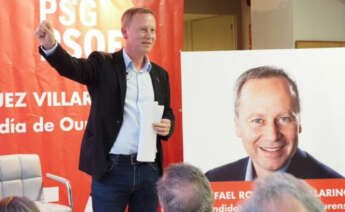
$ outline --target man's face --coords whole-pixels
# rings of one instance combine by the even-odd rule
[[[126,39],[126,50],[128,49],[132,53],[138,54],[140,55],[144,55],[148,53],[152,48],[154,44],[156,37],[156,26],[155,17],[151,14],[146,14],[138,13],[133,16],[131,22],[126,27],[122,28],[123,37]]]
[[[243,86],[240,95],[238,109],[238,113],[235,119],[236,133],[242,140],[246,151],[253,162],[256,172],[258,176],[266,174],[280,169],[296,152],[298,141],[298,134],[301,130],[296,112],[293,111],[294,105],[294,101],[291,95],[289,85],[285,79],[276,77],[262,79],[253,79],[246,82]]]

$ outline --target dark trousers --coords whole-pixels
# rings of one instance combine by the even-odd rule
[[[154,163],[140,163],[124,160],[126,161],[118,160],[112,160],[112,164],[105,176],[98,180],[92,178],[92,184],[91,191],[93,210],[95,212],[124,212],[127,204],[130,212],[157,212],[158,200],[156,189],[156,183],[159,177],[158,166]]]

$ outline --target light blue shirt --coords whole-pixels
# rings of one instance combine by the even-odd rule
[[[253,164],[250,157],[249,157],[247,166],[246,168],[245,181],[251,181],[255,180],[255,177],[253,172],[254,168]],[[277,171],[280,172],[285,172],[287,169],[291,161],[290,159],[282,168]]]
[[[151,77],[150,76],[150,71],[152,66],[150,62],[148,57],[145,58],[146,62],[143,68],[136,72],[133,62],[123,48],[123,56],[126,68],[127,88],[125,100],[124,111],[124,117],[122,125],[117,138],[109,153],[116,154],[125,154],[125,155],[137,153],[138,149],[138,145],[142,136],[140,134],[142,126],[141,127],[142,119],[142,105],[146,103],[152,103],[154,100],[154,95]]]

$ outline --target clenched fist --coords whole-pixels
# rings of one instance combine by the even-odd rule
[[[47,50],[51,49],[55,44],[56,42],[54,34],[53,27],[51,23],[45,20],[39,25],[35,33],[35,35],[39,41],[41,46],[43,46],[44,49]]]

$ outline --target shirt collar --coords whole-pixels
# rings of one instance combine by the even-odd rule
[[[131,58],[128,55],[124,48],[123,49],[123,56],[126,68],[126,72],[128,72],[130,70],[134,70],[133,62]],[[144,71],[149,72],[151,70],[152,66],[150,62],[149,57],[145,55],[145,63],[144,67],[139,71]]]
[[[257,177],[256,174],[255,170],[253,166],[253,164],[250,157],[249,156],[248,161],[246,169],[245,177],[245,181],[252,181]],[[286,172],[286,171],[290,164],[291,160],[289,160],[282,168],[277,171],[280,172]]]

